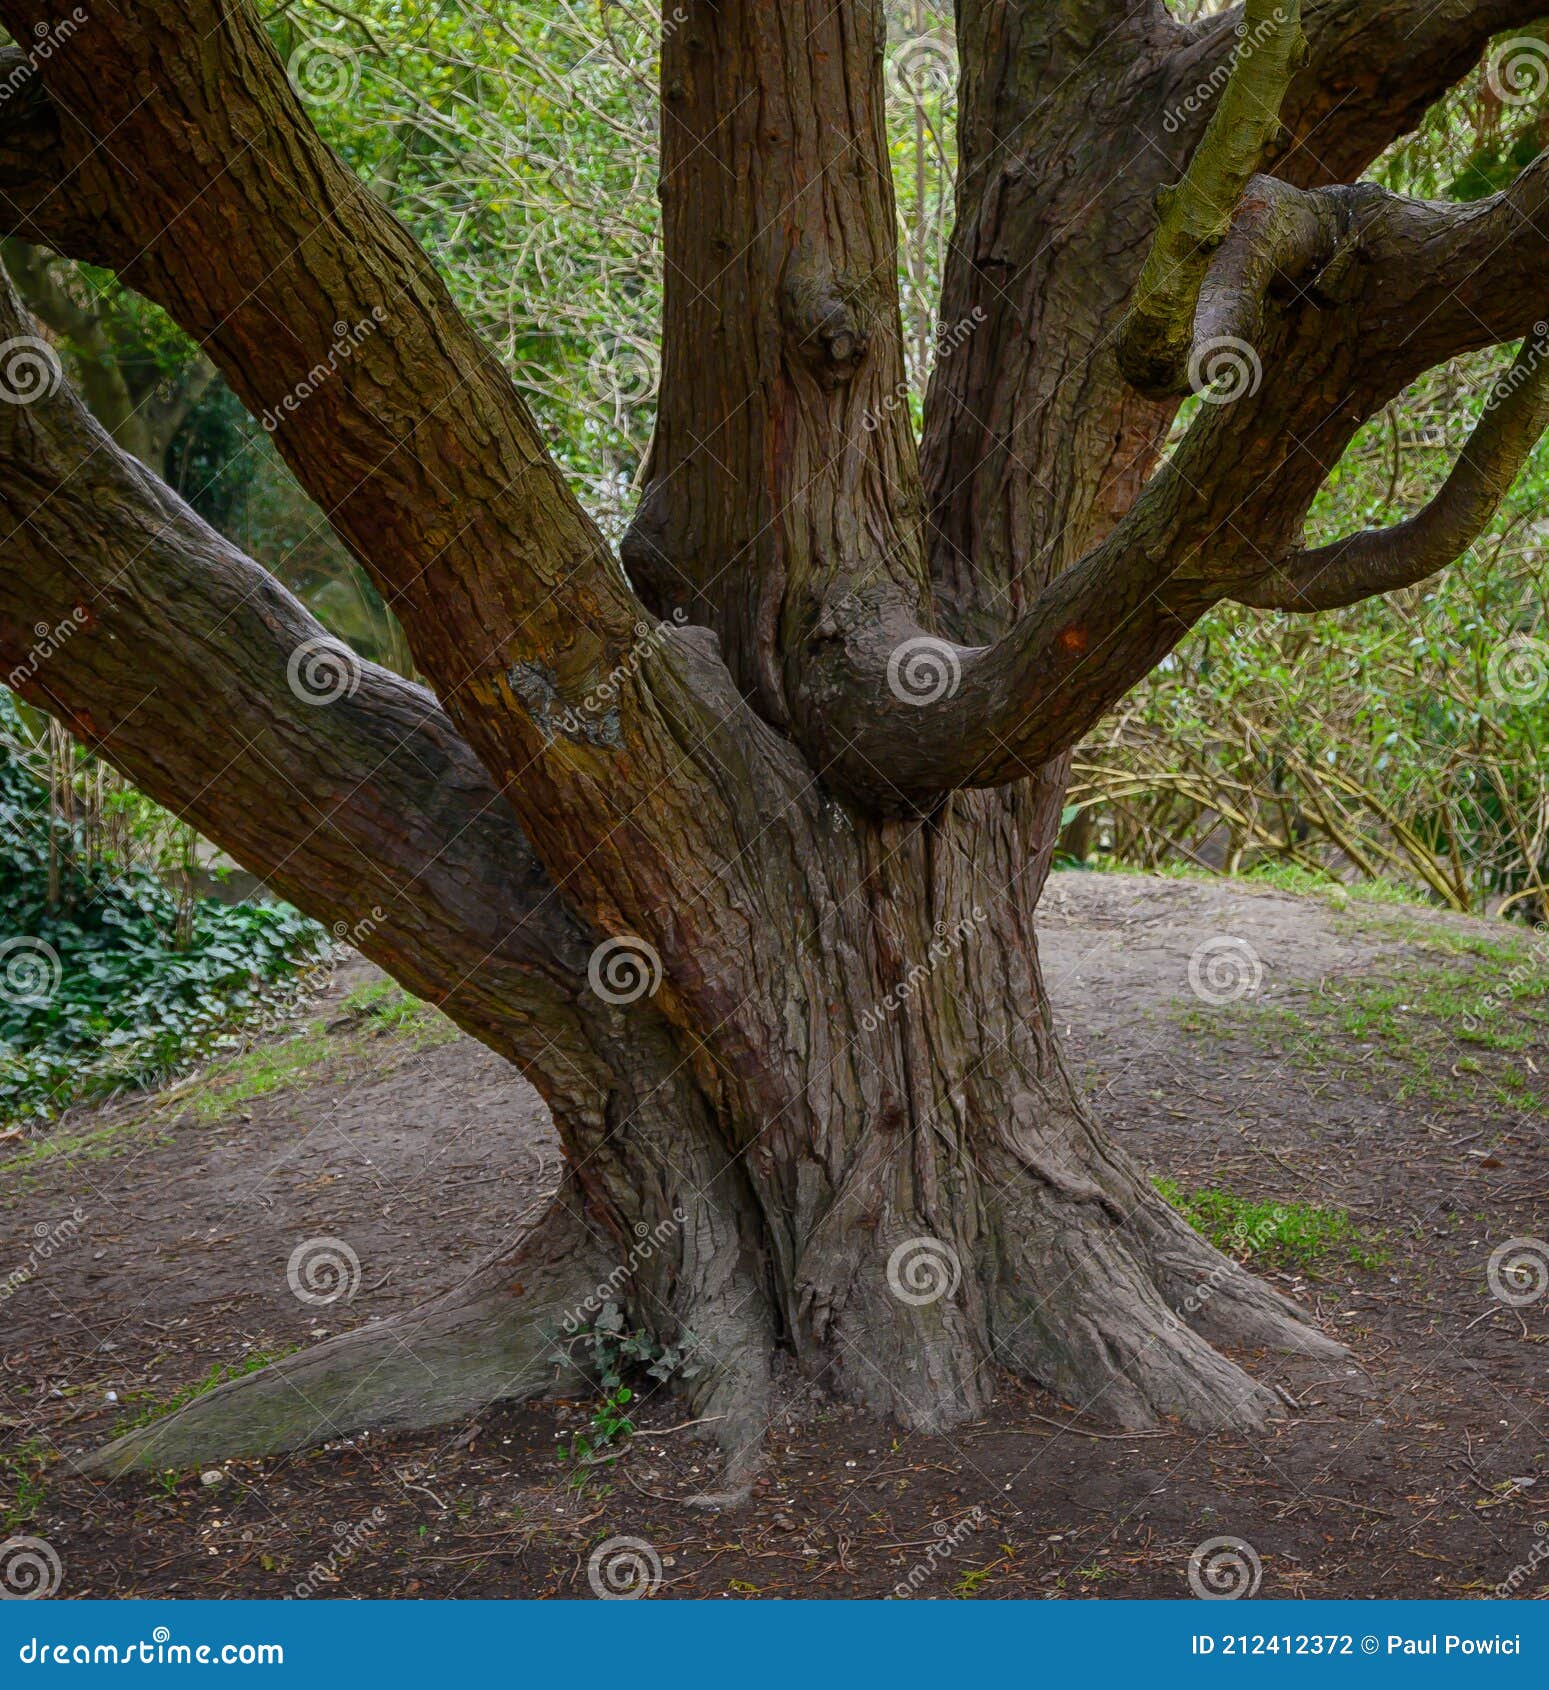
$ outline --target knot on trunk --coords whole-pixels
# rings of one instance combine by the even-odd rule
[[[782,320],[792,352],[829,388],[837,387],[852,379],[868,351],[869,339],[860,304],[860,289],[832,271],[825,262],[799,256],[792,260],[783,284],[781,302]]]

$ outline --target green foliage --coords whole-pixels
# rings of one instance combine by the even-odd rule
[[[327,942],[323,930],[286,905],[222,904],[212,899],[177,897],[152,869],[136,861],[115,861],[88,845],[82,821],[70,817],[11,748],[26,736],[9,696],[0,692],[0,904],[7,912],[8,935],[0,962],[0,1122],[48,1118],[76,1100],[158,1080],[208,1047],[216,1036],[283,992],[298,963],[319,953]]]
[[[1295,1202],[1280,1203],[1249,1199],[1219,1188],[1204,1187],[1188,1192],[1170,1178],[1159,1177],[1152,1181],[1159,1193],[1217,1248],[1240,1259],[1253,1258],[1272,1265],[1311,1269],[1323,1265],[1347,1264],[1369,1269],[1381,1265],[1383,1257],[1362,1234],[1344,1211],[1318,1208]]]
[[[626,1330],[622,1310],[610,1301],[603,1306],[592,1325],[579,1336],[588,1358],[588,1368],[603,1392],[590,1418],[589,1429],[572,1435],[569,1449],[559,1459],[572,1465],[571,1485],[584,1485],[587,1470],[616,1453],[636,1430],[626,1408],[634,1399],[634,1392],[624,1380],[627,1373],[641,1374],[660,1383],[676,1377],[692,1378],[701,1369],[693,1357],[698,1341],[688,1332],[678,1343],[664,1347],[648,1332]]]
[[[35,1517],[46,1496],[45,1473],[54,1453],[46,1439],[34,1436],[0,1453],[0,1477],[9,1487],[10,1495],[0,1516],[0,1526],[9,1533],[25,1526]]]

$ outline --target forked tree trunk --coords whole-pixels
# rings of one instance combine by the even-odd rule
[[[1184,172],[1237,39],[1230,17],[1187,30],[1147,0],[961,1],[960,189],[941,312],[946,337],[917,450],[904,400],[892,194],[883,120],[884,17],[877,0],[723,0],[674,8],[662,51],[663,381],[655,449],[623,573],[566,490],[530,415],[413,243],[315,137],[249,7],[146,0],[50,61],[0,113],[0,158],[14,233],[122,273],[194,332],[254,414],[281,405],[277,447],[401,615],[431,696],[370,668],[328,712],[297,702],[286,669],[320,632],[286,594],[94,435],[67,394],[0,411],[12,569],[0,575],[0,653],[22,687],[159,796],[523,1070],[551,1106],[568,1165],[550,1211],[457,1291],[224,1386],[91,1458],[102,1471],[290,1449],[371,1426],[420,1427],[585,1379],[588,1329],[606,1304],[691,1361],[674,1383],[723,1444],[729,1495],[747,1481],[773,1406],[793,1386],[826,1392],[912,1427],[942,1429],[983,1412],[1005,1368],[1118,1425],[1256,1426],[1279,1400],[1241,1365],[1257,1350],[1338,1353],[1298,1310],[1190,1231],[1094,1120],[1060,1058],[1032,925],[1058,826],[1070,746],[1209,605],[1227,597],[1306,610],[1292,567],[1309,503],[1361,422],[1441,357],[1521,334],[1546,258],[1511,198],[1456,216],[1370,191],[1297,192],[1355,174],[1504,27],[1535,12],[1524,0],[1406,13],[1380,0],[1306,8],[1312,63],[1283,90],[1288,147],[1221,249],[1244,242],[1266,379],[1224,416],[1206,406],[1165,470],[1155,460],[1175,404],[1131,392],[1112,349],[1157,227],[1157,192]],[[1472,523],[1543,425],[1541,390],[1522,416],[1482,427],[1462,488]],[[93,616],[40,667],[27,661],[32,626],[72,617],[84,592]],[[337,323],[379,325],[339,364],[328,356]],[[0,0],[0,19],[21,39],[47,8]],[[99,145],[155,163],[129,183]],[[178,709],[195,659],[205,721]],[[286,771],[302,801],[276,814],[273,771]],[[329,375],[295,411],[284,400],[311,368]],[[1392,581],[1357,569],[1345,603]]]
[[[1065,763],[997,792],[960,793],[926,808],[888,800],[889,769],[861,770],[852,785],[880,787],[878,807],[838,800],[817,784],[882,633],[943,625],[963,639],[988,638],[1110,526],[1145,472],[1165,411],[1127,396],[1108,355],[1050,398],[1036,373],[1060,338],[1098,343],[1118,310],[1150,227],[1148,183],[1128,181],[1119,213],[1075,243],[1039,245],[1026,225],[1075,212],[1113,165],[1114,143],[1082,153],[1107,76],[1094,55],[1051,119],[1003,151],[995,79],[1032,62],[1055,84],[1069,73],[1040,39],[998,44],[987,8],[964,8],[964,38],[974,49],[960,226],[946,300],[972,331],[943,367],[922,479],[903,398],[893,208],[882,119],[881,7],[702,5],[664,43],[663,201],[668,258],[663,390],[650,485],[626,555],[635,587],[655,614],[717,635],[666,633],[640,656],[695,681],[718,722],[744,721],[733,803],[760,855],[759,907],[666,819],[651,837],[681,854],[662,947],[595,953],[589,994],[566,987],[567,1011],[596,1081],[582,1088],[530,1029],[531,1002],[508,1016],[490,992],[443,999],[465,1028],[521,1061],[552,1107],[570,1168],[548,1216],[456,1293],[228,1384],[92,1458],[105,1471],[291,1448],[362,1428],[423,1426],[583,1378],[586,1332],[605,1303],[692,1360],[678,1385],[724,1447],[731,1495],[753,1467],[775,1395],[800,1382],[916,1428],[943,1429],[984,1412],[1003,1368],[1037,1380],[1078,1411],[1123,1425],[1257,1426],[1278,1400],[1224,1351],[1336,1349],[1290,1305],[1194,1235],[1094,1121],[1062,1062],[1036,957],[1032,919],[1057,832]],[[505,676],[553,745],[555,670],[526,662]],[[301,434],[345,388],[341,380],[279,437],[302,476],[326,476]],[[455,689],[447,706],[491,769],[509,756]],[[261,388],[242,281],[233,291],[240,384]],[[1013,292],[979,273],[1011,241],[1035,248]],[[570,848],[532,781],[539,850]],[[379,508],[320,490],[347,526],[381,520]],[[174,266],[152,257],[147,285],[177,305]],[[1153,45],[1146,9],[1112,56]],[[1020,167],[1039,140],[1064,173]],[[570,739],[594,747],[615,730],[593,721]],[[436,675],[439,634],[417,656]],[[408,961],[371,940],[400,976]]]
[[[1030,914],[1049,849],[1029,851],[1003,798],[988,795],[937,821],[861,830],[835,815],[858,913],[814,925],[802,978],[772,983],[764,1009],[773,1037],[760,1057],[784,1098],[753,1121],[688,1076],[686,1057],[629,1037],[630,1011],[601,1009],[636,1084],[614,1099],[620,1125],[556,1116],[572,1167],[548,1214],[519,1242],[437,1303],[334,1339],[222,1388],[87,1460],[96,1471],[191,1465],[211,1458],[300,1447],[367,1427],[415,1428],[478,1412],[491,1402],[584,1387],[587,1334],[608,1302],[692,1363],[674,1386],[711,1428],[726,1457],[725,1483],[708,1500],[737,1497],[755,1467],[773,1403],[807,1386],[918,1429],[941,1430],[983,1414],[1005,1369],[1037,1381],[1084,1415],[1132,1428],[1174,1418],[1197,1428],[1259,1426],[1280,1401],[1223,1351],[1340,1352],[1296,1308],[1206,1243],[1168,1206],[1093,1118],[1062,1061],[1032,943]],[[613,973],[613,990],[632,989],[628,970]]]

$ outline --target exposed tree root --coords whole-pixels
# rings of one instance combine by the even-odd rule
[[[256,1456],[297,1449],[370,1428],[409,1430],[440,1424],[499,1401],[519,1400],[581,1385],[584,1376],[566,1338],[565,1316],[583,1305],[616,1267],[578,1217],[574,1192],[566,1192],[518,1244],[485,1263],[460,1287],[431,1303],[339,1336],[202,1395],[167,1417],[125,1435],[76,1463],[85,1472],[115,1475],[133,1469],[188,1468],[229,1457]]]

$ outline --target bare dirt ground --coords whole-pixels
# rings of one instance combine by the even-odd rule
[[[614,1464],[591,1469],[578,1488],[558,1456],[596,1405],[496,1406],[467,1423],[418,1436],[366,1436],[297,1456],[224,1464],[205,1476],[88,1480],[60,1461],[228,1368],[392,1312],[452,1283],[537,1208],[555,1183],[558,1156],[541,1103],[497,1058],[372,986],[380,978],[359,961],[344,969],[304,1023],[163,1093],[74,1114],[41,1139],[0,1148],[0,1498],[7,1534],[46,1538],[62,1562],[62,1596],[591,1596],[593,1552],[618,1536],[639,1540],[663,1596],[1184,1597],[1193,1552],[1221,1537],[1265,1597],[1549,1595],[1549,1156],[1548,957],[1520,931],[1398,907],[1192,880],[1060,873],[1044,903],[1043,959],[1073,1062],[1129,1152],[1188,1191],[1344,1213],[1350,1230],[1307,1256],[1262,1250],[1255,1262],[1351,1347],[1350,1362],[1291,1379],[1300,1408],[1263,1435],[1117,1434],[1008,1379],[989,1418],[945,1436],[914,1435],[799,1397],[770,1435],[768,1468],[748,1505],[717,1514],[686,1506],[712,1469],[669,1393],[647,1383],[633,1407],[640,1430]],[[343,1240],[361,1264],[350,1301],[302,1303],[286,1273],[299,1242]]]

